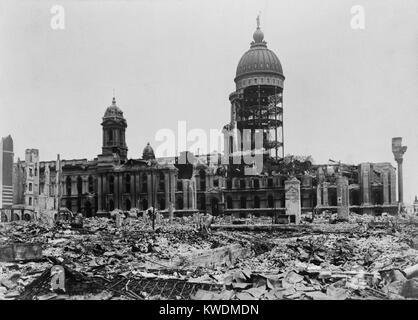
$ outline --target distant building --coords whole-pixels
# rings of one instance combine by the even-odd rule
[[[0,144],[0,208],[8,209],[12,207],[13,201],[13,159],[14,155],[13,150],[13,140],[10,135],[9,136],[2,138]]]

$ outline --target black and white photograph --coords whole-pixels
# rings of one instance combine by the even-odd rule
[[[100,300],[104,306],[114,300],[135,300],[146,308],[151,302],[154,316],[183,318],[238,315],[258,319],[263,313],[265,299],[278,304],[290,300],[336,300],[418,300],[418,0],[102,0],[1,0],[0,7],[0,307],[9,300]]]

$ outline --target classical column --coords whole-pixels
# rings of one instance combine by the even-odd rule
[[[175,174],[174,170],[171,170],[170,173],[170,184],[171,182],[170,189],[170,201],[172,202],[173,206],[174,209],[175,207],[175,199],[176,185],[176,181]]]
[[[141,191],[140,186],[141,188],[140,179],[140,174],[139,172],[135,172],[134,174],[135,180],[134,178],[135,188],[134,200],[135,206],[136,208],[141,209],[140,206],[139,202],[140,200],[140,193]]]
[[[169,172],[164,172],[164,183],[165,201],[165,208],[169,209],[170,197],[170,193],[169,176]]]
[[[395,204],[397,203],[396,198],[396,172],[394,168],[392,168],[390,172],[390,202],[391,204]]]
[[[321,198],[321,187],[319,183],[317,186],[317,207],[320,207],[322,203]]]
[[[84,194],[88,192],[88,176],[82,176],[82,194]]]
[[[147,185],[148,201],[148,205],[149,207],[153,206],[154,207],[153,199],[152,198],[152,194],[153,190],[152,189],[153,184],[151,176],[153,175],[151,174],[147,174]]]
[[[383,173],[383,203],[384,205],[388,205],[389,203],[389,174],[387,170],[384,170]]]
[[[131,174],[130,172],[130,192],[131,208],[135,208],[136,206],[136,187],[135,183],[136,177],[136,173],[132,172]]]
[[[323,187],[323,193],[322,202],[323,206],[328,206],[328,182],[323,182],[322,189]]]
[[[397,162],[398,166],[398,201],[401,205],[403,202],[403,165],[402,167],[403,161],[403,156],[407,149],[407,146],[402,146],[402,138],[400,137],[394,137],[396,138],[392,138],[392,151],[394,155],[395,161]]]
[[[362,200],[362,205],[369,205],[370,203],[370,164],[368,163],[362,163],[360,166],[361,176],[361,180]]]
[[[103,208],[102,203],[103,202],[102,197],[103,197],[102,190],[102,179],[101,175],[98,175],[98,193],[97,197],[98,207],[98,211],[102,211]]]
[[[348,190],[348,178],[341,175],[340,174],[337,178],[337,206],[338,217],[339,219],[348,220],[349,214],[349,210],[348,201],[349,197]]]
[[[118,186],[116,190],[116,197],[118,205],[117,207],[120,209],[122,209],[124,208],[124,204],[121,202],[123,202],[122,197],[123,191],[123,187],[122,182],[123,184],[123,178],[122,173],[118,173],[117,176]]]
[[[77,178],[75,176],[71,176],[71,195],[73,196],[78,195],[77,184]]]

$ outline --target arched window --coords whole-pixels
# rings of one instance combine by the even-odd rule
[[[355,189],[352,189],[350,192],[350,204],[353,205],[360,205],[360,194],[359,190]]]
[[[77,211],[78,213],[81,212],[81,208],[82,210],[81,205],[81,198],[78,198],[77,201]]]
[[[183,199],[182,197],[178,197],[176,202],[177,209],[182,210],[184,206]]]
[[[113,199],[110,199],[109,202],[109,211],[113,211],[115,209],[114,204],[114,203]]]
[[[205,190],[206,188],[206,174],[204,170],[202,168],[199,172],[200,184],[200,188],[201,190]]]
[[[254,179],[253,181],[253,185],[255,189],[258,189],[260,185],[259,183],[259,179]]]
[[[93,193],[94,191],[94,180],[92,176],[89,176],[88,179],[88,189],[89,193]]]
[[[246,202],[246,198],[245,196],[241,196],[240,201],[241,207],[242,209],[246,208],[247,200]]]
[[[226,185],[227,189],[232,189],[232,180],[227,180]]]
[[[125,193],[130,193],[131,191],[131,178],[129,174],[126,174],[125,179]]]
[[[233,138],[231,135],[229,138],[229,151],[231,155],[234,151],[233,149],[234,145],[233,142]]]
[[[165,176],[163,172],[160,172],[159,181],[159,189],[160,191],[164,191],[165,189]]]
[[[82,193],[82,179],[79,175],[77,178],[77,192],[80,196]]]
[[[245,181],[246,180],[242,179],[240,181],[240,187],[241,189],[245,189]]]
[[[254,208],[260,208],[260,198],[257,196],[255,196],[254,199]]]
[[[66,208],[71,211],[72,211],[72,206],[71,201],[72,200],[68,199],[66,201]]]
[[[109,193],[112,194],[114,193],[114,176],[112,175],[110,176],[109,177]]]
[[[273,208],[274,206],[274,199],[272,195],[268,195],[268,206],[269,208]]]
[[[142,202],[142,209],[144,210],[148,209],[148,200],[147,199],[143,199]]]
[[[91,203],[88,201],[87,201],[84,203],[85,213],[87,217],[92,217],[92,212]]]
[[[219,201],[218,198],[214,197],[212,197],[211,202],[211,206],[212,214],[218,214],[219,212],[218,205]]]
[[[239,188],[239,181],[240,180],[236,179],[234,181],[234,186],[235,188]]]
[[[129,198],[128,197],[125,201],[125,210],[129,211],[131,208],[131,202]]]
[[[227,196],[227,209],[233,209],[233,201],[231,196]]]
[[[200,198],[200,209],[202,210],[206,210],[206,200],[205,195],[201,195]]]
[[[183,191],[183,185],[181,180],[178,180],[177,183],[177,191]]]
[[[147,174],[144,173],[142,176],[142,193],[146,193],[148,192],[147,179]]]
[[[165,210],[165,207],[166,203],[165,198],[161,198],[159,204],[160,210]]]
[[[71,195],[71,177],[69,176],[67,176],[66,181],[66,193],[67,195]]]
[[[337,192],[335,188],[328,188],[328,201],[330,206],[337,206]]]

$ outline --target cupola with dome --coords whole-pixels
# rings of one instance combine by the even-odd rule
[[[264,34],[260,27],[260,18],[257,16],[257,27],[253,35],[253,40],[250,45],[250,49],[244,53],[239,62],[236,71],[235,83],[236,81],[237,90],[256,84],[271,84],[283,87],[284,76],[281,63],[276,54],[271,50],[267,48],[267,43],[264,39]]]
[[[103,138],[102,155],[109,155],[118,154],[122,162],[126,161],[128,148],[127,147],[125,137],[125,132],[127,127],[127,123],[124,117],[121,109],[116,105],[116,100],[113,96],[112,103],[106,110],[101,123],[103,130]]]
[[[146,146],[143,151],[142,158],[144,160],[154,160],[155,158],[155,156],[154,151],[149,142],[148,142]]]

